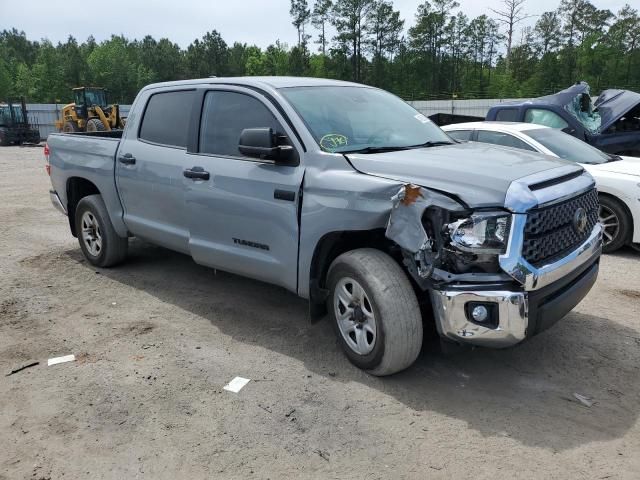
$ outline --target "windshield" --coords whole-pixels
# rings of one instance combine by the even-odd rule
[[[85,92],[86,104],[88,106],[95,106],[93,105],[102,106],[106,106],[106,101],[105,94],[104,90],[96,89],[91,89],[87,88]]]
[[[385,149],[399,149],[445,143],[453,143],[450,137],[426,117],[397,97],[384,91],[366,87],[348,86],[319,86],[282,88],[281,92],[302,118],[321,148],[325,151],[343,153],[363,150],[372,152]]]
[[[540,128],[523,131],[524,133],[547,148],[559,157],[563,159],[586,164],[601,164],[612,160],[612,157],[580,140],[559,130],[551,128]]]
[[[24,121],[23,115],[22,108],[21,106],[14,106],[12,107],[14,114],[14,118],[16,123],[23,123]]]
[[[573,98],[570,104],[565,106],[565,109],[572,115],[591,133],[598,133],[601,125],[601,118],[599,113],[594,110],[588,87],[585,92],[578,95]]]
[[[6,105],[2,105],[0,108],[0,124],[6,125],[10,125],[14,123],[23,123],[24,121],[22,113],[22,108],[18,105],[19,106],[14,105],[11,107],[13,111],[13,121],[9,109],[10,107]]]

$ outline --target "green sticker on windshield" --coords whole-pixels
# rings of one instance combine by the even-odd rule
[[[326,151],[333,153],[337,148],[348,145],[348,139],[345,135],[337,134],[327,134],[321,138],[320,143],[321,148]]]

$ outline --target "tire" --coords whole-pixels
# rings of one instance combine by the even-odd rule
[[[603,226],[603,253],[611,253],[619,249],[627,243],[631,226],[631,219],[629,215],[621,202],[614,198],[608,196],[600,195],[599,200],[600,204],[599,219]]]
[[[126,257],[128,245],[128,239],[119,236],[113,227],[102,199],[100,195],[91,195],[82,198],[75,209],[75,227],[81,250],[88,261],[93,265],[99,267],[111,267],[123,261]]]
[[[405,369],[414,363],[420,352],[423,339],[422,317],[416,295],[409,280],[400,266],[389,256],[381,251],[373,249],[357,249],[343,254],[336,258],[329,268],[327,279],[329,291],[328,308],[333,325],[342,348],[351,363],[373,375],[380,376],[390,375]],[[356,307],[348,307],[348,302]],[[360,296],[359,287],[363,290]],[[344,321],[338,320],[341,315]]]
[[[76,123],[71,121],[68,121],[64,123],[62,130],[63,133],[73,133],[79,131],[79,129]]]
[[[0,128],[0,146],[9,146],[10,144],[10,142],[8,140],[8,135],[5,129]]]
[[[89,132],[93,132],[104,131],[106,130],[104,125],[101,120],[96,118],[91,118],[93,119],[88,120],[86,126],[86,131]]]

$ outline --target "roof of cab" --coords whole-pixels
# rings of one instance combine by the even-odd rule
[[[481,128],[489,130],[525,131],[528,130],[544,128],[551,128],[546,126],[537,124],[518,122],[490,121],[481,121],[477,122],[471,122],[451,124],[443,126],[443,130],[477,129]]]
[[[281,88],[296,87],[321,86],[353,86],[369,88],[373,88],[366,85],[350,82],[322,78],[306,77],[270,76],[244,76],[242,77],[214,77],[156,83],[148,85],[143,89],[162,88],[176,86],[183,86],[209,84],[224,84],[254,87],[261,88],[268,87],[277,89]]]

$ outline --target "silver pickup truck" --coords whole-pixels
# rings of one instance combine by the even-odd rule
[[[98,267],[110,267],[126,259],[128,237],[133,236],[191,256],[197,263],[279,285],[309,300],[312,320],[328,314],[350,362],[375,375],[388,375],[411,366],[422,348],[424,327],[431,321],[444,341],[507,348],[535,335],[568,313],[588,293],[597,276],[601,244],[597,194],[592,177],[579,166],[541,155],[484,144],[457,143],[412,107],[385,91],[357,84],[310,78],[206,78],[150,85],[137,95],[123,132],[49,135],[45,153],[52,184],[51,201],[66,216],[87,260]]]

